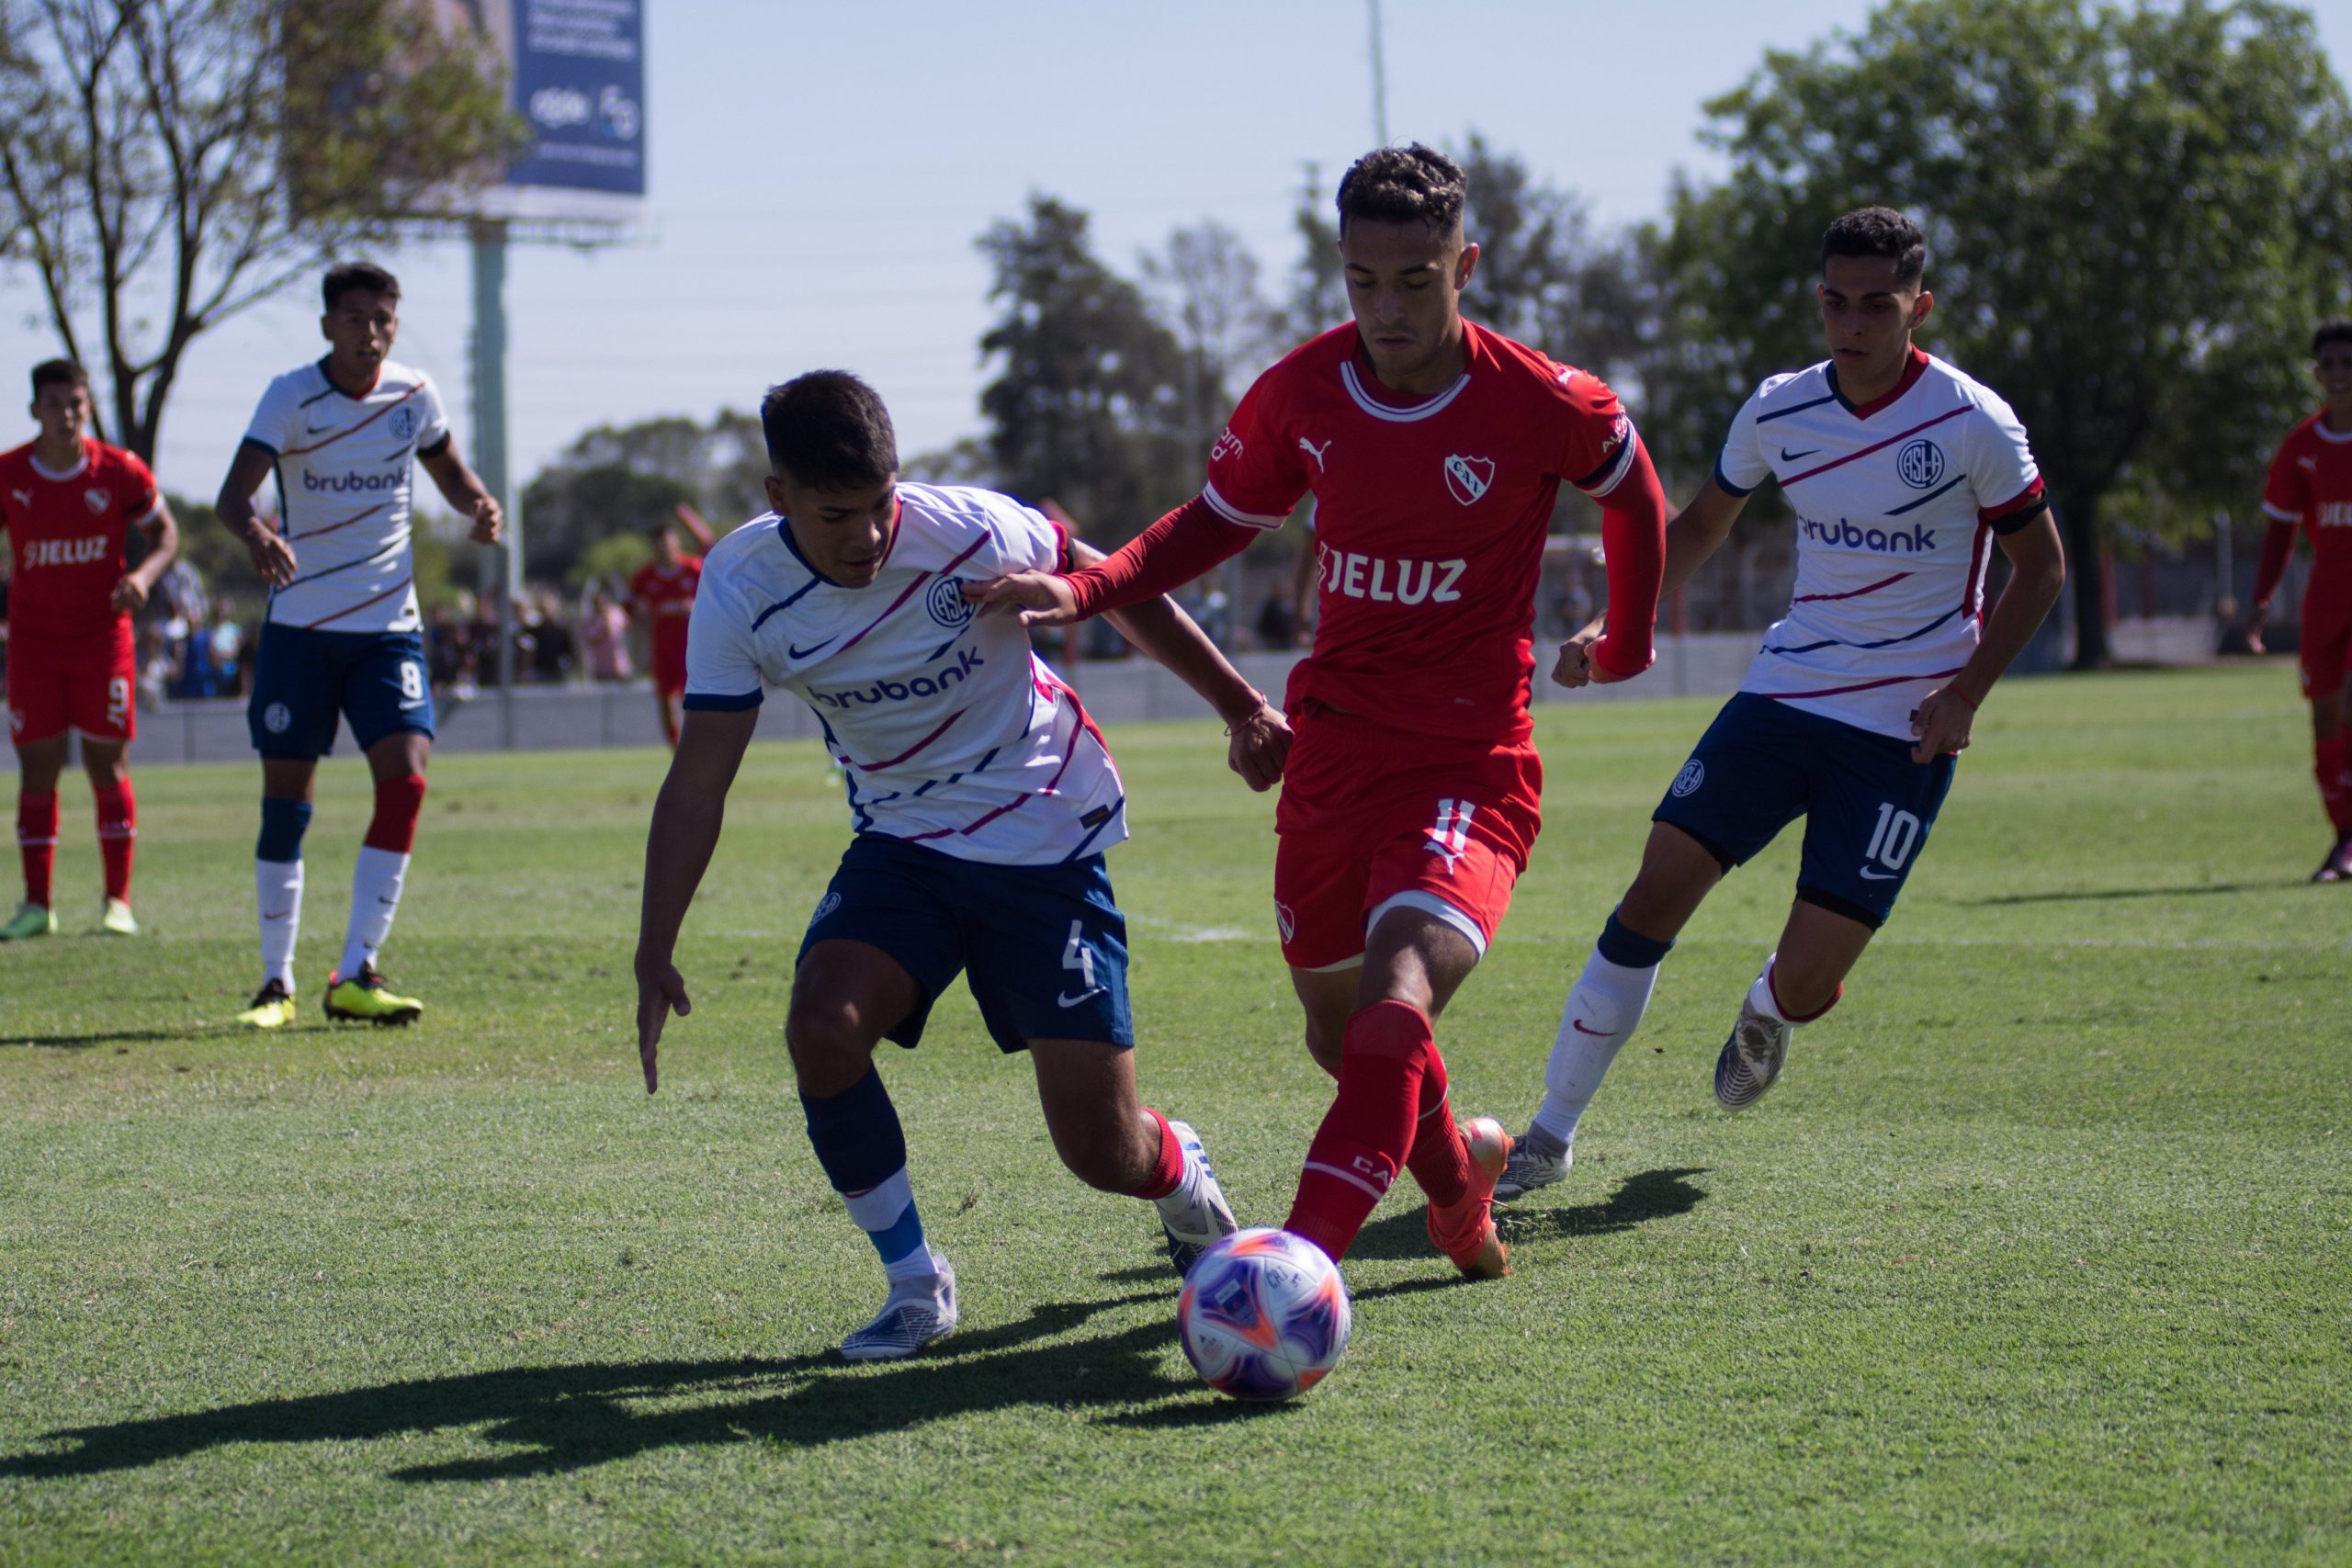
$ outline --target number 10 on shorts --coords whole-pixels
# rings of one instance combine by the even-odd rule
[[[1891,871],[1900,871],[1917,846],[1922,827],[1919,818],[1908,811],[1897,809],[1891,802],[1880,806],[1876,825],[1866,852],[1866,860],[1876,861]]]

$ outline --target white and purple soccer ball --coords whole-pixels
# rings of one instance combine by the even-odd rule
[[[1352,1321],[1349,1297],[1337,1266],[1314,1244],[1283,1230],[1261,1227],[1243,1230],[1211,1246],[1189,1271],[1178,1303],[1182,1343],[1188,1359],[1212,1389],[1242,1401],[1280,1401],[1305,1393],[1331,1371],[1344,1350]]]

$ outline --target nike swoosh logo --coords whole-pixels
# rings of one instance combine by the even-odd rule
[[[291,911],[273,913],[265,912],[262,917],[265,921],[279,921],[287,919]]]
[[[1860,869],[1860,875],[1866,880],[1891,880],[1901,874],[1893,872],[1875,872],[1866,866]]]
[[[399,711],[410,711],[424,707],[426,704],[427,699],[421,699],[414,701],[403,701],[399,705]]]
[[[1818,453],[1821,449],[1816,448],[1797,452],[1792,452],[1783,446],[1780,452],[1781,461],[1792,461]]]
[[[805,649],[788,646],[788,657],[796,660],[810,656],[830,646],[831,642],[838,640],[838,635]]]
[[[1104,987],[1099,986],[1074,996],[1064,994],[1057,996],[1057,1006],[1063,1009],[1073,1008],[1094,997],[1103,993]]]
[[[1572,1028],[1577,1032],[1589,1035],[1608,1037],[1616,1032],[1590,1029],[1584,1025],[1580,1020],[1572,1020]]]
[[[334,426],[320,427],[311,427],[306,425],[306,433],[313,435],[325,434],[334,429]]]
[[[386,897],[379,896],[379,904],[387,906],[395,906],[398,902],[397,898]]]

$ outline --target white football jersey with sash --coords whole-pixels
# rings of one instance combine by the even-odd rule
[[[266,618],[272,623],[334,632],[406,632],[420,626],[411,547],[413,458],[439,452],[451,439],[447,418],[434,386],[423,373],[386,360],[372,389],[356,399],[333,385],[321,360],[276,378],[264,394],[244,439],[269,453],[275,462],[281,532],[295,550],[295,581],[271,593]]]
[[[771,513],[728,535],[708,551],[689,629],[685,708],[737,712],[761,704],[765,683],[790,689],[816,711],[845,776],[854,826],[985,863],[1054,864],[1097,852],[1126,837],[1123,785],[1105,743],[1071,689],[1034,655],[1026,631],[1009,612],[977,616],[961,586],[1032,570],[1060,570],[1067,543],[1059,526],[1010,498],[980,489],[900,484],[898,530],[878,576],[865,588],[842,588],[802,560],[784,520]]]
[[[1797,574],[1790,609],[1768,632],[1740,689],[1875,732],[1909,740],[1913,711],[1921,698],[1963,667],[1978,644],[1992,536],[2023,527],[2044,507],[2042,484],[2024,430],[2005,400],[1956,368],[1917,350],[1896,388],[1866,406],[1846,401],[1828,362],[1766,379],[1734,418],[1714,479],[1729,493],[1745,496],[1769,478],[1776,479],[1797,521]]]

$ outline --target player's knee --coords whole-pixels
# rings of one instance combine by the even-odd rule
[[[803,1094],[820,1096],[840,1090],[863,1077],[879,1035],[850,1008],[837,1004],[795,1004],[786,1021],[786,1040]]]
[[[1133,1190],[1149,1171],[1150,1158],[1112,1117],[1091,1117],[1082,1129],[1053,1129],[1057,1151],[1066,1168],[1083,1183],[1098,1190],[1122,1193]]]

